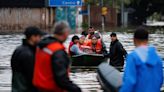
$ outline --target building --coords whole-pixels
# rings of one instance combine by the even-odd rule
[[[25,28],[29,26],[36,26],[42,29],[49,29],[52,25],[55,18],[55,8],[53,8],[47,7],[47,4],[48,0],[0,0],[0,28],[1,32],[20,32]]]

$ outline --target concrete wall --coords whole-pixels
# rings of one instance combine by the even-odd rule
[[[45,29],[49,28],[52,24],[55,17],[54,16],[54,9],[50,8],[0,8],[0,30],[5,32],[9,30],[14,32],[17,31],[24,30],[26,27],[31,26],[36,26],[40,28]]]

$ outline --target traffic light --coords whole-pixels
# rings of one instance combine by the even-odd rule
[[[102,15],[107,15],[108,11],[108,8],[106,7],[102,7]]]

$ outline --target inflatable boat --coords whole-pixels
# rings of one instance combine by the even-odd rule
[[[101,64],[98,66],[98,72],[97,70],[98,75],[97,76],[98,80],[100,83],[104,91],[105,92],[118,92],[120,87],[121,87],[122,83],[122,76],[120,72],[116,69],[113,67],[108,64],[110,63],[105,62]]]

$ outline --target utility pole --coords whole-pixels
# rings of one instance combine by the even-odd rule
[[[103,13],[102,15],[102,31],[106,30],[105,29],[105,23],[103,22],[105,22],[104,18],[105,20]],[[103,9],[104,6],[104,2],[105,1],[101,0],[101,5]]]
[[[91,23],[89,22],[91,21],[90,14],[90,4],[88,2],[88,8],[87,6],[88,12],[88,25],[90,28]]]
[[[124,26],[124,0],[121,0],[121,24],[123,28]]]

